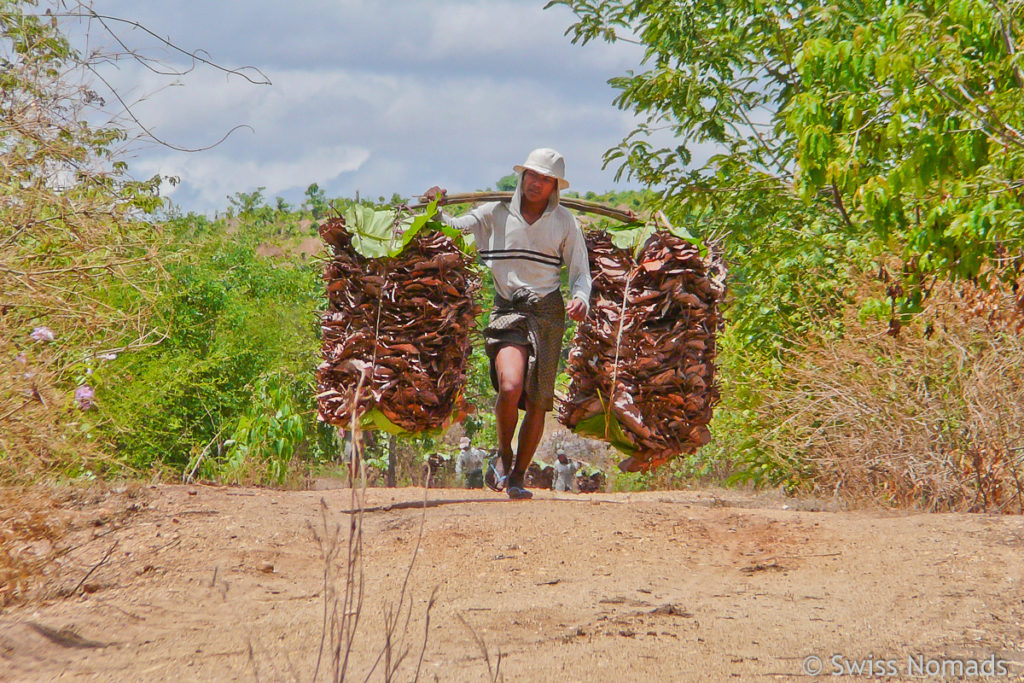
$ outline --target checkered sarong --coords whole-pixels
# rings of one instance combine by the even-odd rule
[[[495,293],[494,306],[489,325],[484,331],[487,354],[490,360],[490,375],[493,387],[497,390],[497,377],[495,365],[495,357],[502,346],[513,344],[527,347],[529,351],[528,365],[523,395],[520,399],[519,408],[525,409],[525,399],[547,411],[553,410],[554,388],[565,325],[565,308],[560,292],[556,290],[542,297],[524,287],[513,293],[512,302]]]

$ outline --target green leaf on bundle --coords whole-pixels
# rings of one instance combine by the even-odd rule
[[[361,205],[354,205],[345,210],[343,215],[347,229],[352,235],[353,248],[360,254],[369,258],[377,258],[394,255],[392,251],[395,244],[395,212],[391,210],[379,210]]]
[[[402,253],[408,244],[421,232],[426,229],[441,232],[453,240],[457,247],[465,253],[469,251],[471,244],[461,232],[432,219],[437,209],[436,200],[426,206],[422,213],[399,218],[395,210],[389,209],[375,209],[371,207],[356,205],[346,209],[343,215],[346,226],[352,235],[353,248],[361,255],[370,258],[394,257]]]
[[[610,225],[604,228],[611,238],[613,244],[618,248],[632,251],[634,256],[638,256],[650,236],[659,230],[664,230],[702,249],[702,254],[705,248],[701,241],[683,227],[669,225],[665,227],[660,227],[651,222],[633,222],[629,223]]]
[[[637,451],[636,447],[625,432],[623,431],[619,422],[612,412],[602,412],[578,422],[572,430],[576,434],[601,440],[606,442],[625,454],[631,456]]]

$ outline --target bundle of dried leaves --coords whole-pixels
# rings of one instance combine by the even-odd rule
[[[590,313],[577,330],[569,356],[568,371],[570,379],[567,398],[559,406],[559,421],[578,432],[603,438],[633,454],[619,466],[626,471],[649,470],[681,454],[693,452],[711,439],[708,425],[720,394],[714,379],[717,329],[720,323],[719,306],[725,291],[725,268],[718,259],[702,257],[694,245],[664,230],[653,233],[635,259],[630,250],[616,248],[607,232],[591,231],[586,235],[593,283]]]
[[[577,490],[581,493],[592,493],[603,492],[606,487],[606,475],[602,472],[595,472],[591,474],[577,473],[576,480]]]
[[[423,230],[396,257],[366,258],[353,249],[352,237],[341,217],[322,224],[320,234],[335,252],[324,271],[329,306],[322,316],[322,362],[316,371],[318,408],[323,421],[348,429],[353,421],[374,419],[380,427],[379,415],[409,433],[441,428],[464,415],[463,387],[472,331],[479,308],[473,301],[480,277],[470,268],[472,261],[445,234]]]
[[[527,487],[538,489],[552,489],[554,480],[554,468],[549,465],[542,465],[534,460],[528,467],[525,477],[525,483]]]

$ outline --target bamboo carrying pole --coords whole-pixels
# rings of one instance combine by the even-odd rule
[[[582,212],[600,215],[615,219],[625,223],[635,222],[641,219],[633,210],[619,210],[595,202],[574,198],[560,198],[559,203],[567,208]],[[492,201],[509,202],[513,196],[513,192],[472,192],[444,195],[439,202],[439,206],[454,204],[485,202]],[[421,196],[419,204],[409,205],[410,209],[424,208],[428,203],[425,196]]]

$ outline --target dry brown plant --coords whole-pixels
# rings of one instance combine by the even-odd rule
[[[983,320],[990,329],[1017,333],[1018,335],[1024,333],[1024,277],[1020,277],[1009,285],[1005,285],[995,278],[985,287],[968,281],[957,289],[954,295],[959,307],[969,314]]]
[[[124,166],[116,162],[126,135],[118,128],[89,126],[86,113],[98,95],[83,84],[82,73],[88,63],[70,51],[57,27],[27,2],[21,7],[8,3],[0,16],[0,59],[4,64],[4,87],[0,93],[0,480],[26,480],[40,472],[101,457],[75,425],[72,374],[88,361],[156,342],[159,336],[148,326],[153,302],[153,283],[163,277],[157,257],[158,243],[153,228],[136,219],[140,209],[155,206],[157,182],[139,183],[126,178]]]
[[[63,548],[67,524],[65,519],[53,514],[54,501],[41,491],[18,488],[0,489],[0,530],[0,608],[25,597],[44,569]]]
[[[894,339],[876,322],[860,323],[852,312],[847,316],[845,337],[817,342],[787,363],[783,384],[767,391],[760,416],[776,425],[764,438],[764,446],[795,454],[811,467],[811,484],[816,494],[834,495],[847,501],[938,511],[1024,513],[1024,376],[1024,339],[1013,332],[995,328],[964,310],[961,297],[948,285],[935,287],[924,312]]]
[[[87,582],[92,573],[108,561],[118,542],[107,535],[120,528],[146,505],[142,486],[138,484],[120,484],[88,483],[60,487],[37,484],[32,486],[0,487],[0,609],[10,604],[77,594],[88,587]],[[102,556],[99,562],[94,561],[97,554]]]
[[[360,632],[359,627],[365,609],[374,607],[366,594],[363,547],[367,466],[362,464],[360,429],[356,419],[350,423],[353,447],[350,467],[350,508],[340,512],[347,516],[347,525],[332,520],[326,502],[321,498],[319,526],[309,529],[319,549],[323,565],[322,584],[323,606],[320,641],[313,676],[314,681],[324,679],[338,682],[355,677],[360,680],[370,680],[375,673],[390,682],[410,673],[413,681],[419,679],[430,633],[431,613],[437,598],[437,587],[432,592],[423,611],[424,625],[414,671],[403,670],[403,665],[411,661],[415,643],[412,626],[413,606],[411,576],[421,546],[426,518],[426,489],[417,537],[396,601],[374,601],[382,612],[383,626],[379,633]],[[367,640],[378,637],[383,641],[365,673],[354,674],[354,650]],[[357,404],[367,378],[363,372],[353,394],[353,404]]]

